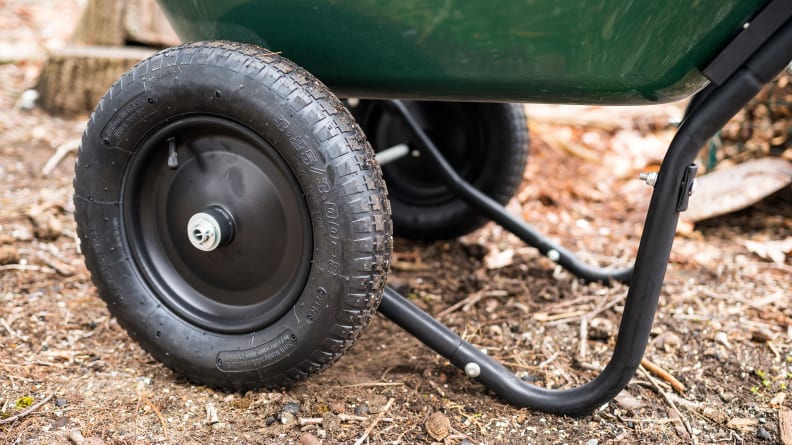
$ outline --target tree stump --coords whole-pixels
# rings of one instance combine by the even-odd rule
[[[38,104],[47,111],[56,114],[75,114],[91,112],[107,89],[128,69],[140,60],[153,54],[156,48],[177,45],[179,41],[155,0],[88,0],[72,39],[73,45],[51,52],[35,87],[39,94]],[[145,44],[153,48],[146,48],[138,44]],[[132,43],[139,46],[123,46]]]
[[[36,89],[39,93],[39,105],[50,113],[57,114],[78,114],[92,111],[109,87],[127,70],[136,63],[153,54],[156,50],[136,47],[71,46],[52,52],[38,80]]]
[[[89,45],[123,46],[131,43],[159,47],[167,47],[176,45],[180,42],[155,0],[134,0],[130,1],[112,0],[89,0],[79,22],[72,39],[74,43]]]

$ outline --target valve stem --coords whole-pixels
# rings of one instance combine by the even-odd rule
[[[178,156],[176,149],[175,137],[169,137],[168,140],[168,148],[169,152],[167,162],[168,167],[172,170],[177,169],[179,165]]]

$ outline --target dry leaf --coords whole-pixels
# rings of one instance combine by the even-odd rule
[[[770,240],[762,242],[746,240],[743,243],[748,250],[762,258],[770,260],[777,264],[785,264],[786,254],[792,251],[792,237],[785,238],[787,239],[774,241]]]
[[[627,391],[623,389],[614,399],[617,404],[624,409],[631,411],[636,411],[644,406],[643,402],[642,402]]]
[[[443,439],[448,435],[450,428],[450,420],[443,414],[439,412],[435,412],[426,419],[425,426],[427,433],[436,440],[439,441]]]
[[[484,261],[485,266],[490,270],[502,268],[511,265],[513,262],[514,253],[515,253],[513,249],[507,249],[503,251],[500,251],[496,249],[493,249],[485,256]]]

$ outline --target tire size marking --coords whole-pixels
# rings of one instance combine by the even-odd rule
[[[305,317],[305,321],[310,324],[314,323],[318,317],[324,306],[325,302],[327,298],[327,290],[322,287],[318,287],[315,292],[314,297],[312,301],[310,306],[306,312]]]
[[[286,329],[273,339],[256,347],[244,350],[232,351],[222,351],[217,354],[216,364],[218,369],[225,372],[240,372],[257,370],[273,364],[286,357],[296,347],[297,341],[296,337],[290,329]]]
[[[123,134],[127,132],[128,128],[138,122],[154,113],[152,110],[145,107],[147,101],[145,92],[134,97],[115,113],[102,130],[100,134],[103,141],[106,141],[105,146],[113,146],[111,139],[120,139]]]
[[[342,269],[340,259],[340,251],[339,240],[340,226],[336,221],[340,215],[337,204],[326,199],[332,188],[326,171],[314,165],[318,162],[317,156],[303,137],[291,137],[291,141],[299,151],[301,160],[308,168],[303,177],[311,181],[316,189],[322,197],[322,211],[318,222],[320,226],[327,229],[329,240],[328,244],[329,258],[325,267],[326,271],[333,276],[341,275]],[[318,199],[313,202],[318,203]]]

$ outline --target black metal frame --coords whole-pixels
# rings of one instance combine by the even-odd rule
[[[635,373],[647,345],[680,213],[686,209],[695,174],[694,158],[704,144],[792,59],[792,20],[788,19],[765,42],[720,85],[708,89],[707,94],[682,123],[669,148],[660,168],[648,211],[634,267],[622,270],[603,269],[585,264],[523,222],[514,218],[499,205],[475,189],[456,174],[401,102],[392,100],[392,107],[421,141],[419,149],[435,163],[441,176],[462,199],[583,279],[591,281],[622,281],[630,284],[616,342],[610,362],[594,380],[573,389],[550,390],[527,384],[503,366],[414,305],[390,288],[386,288],[379,311],[509,403],[552,413],[581,415],[589,413],[611,399],[623,389]]]

